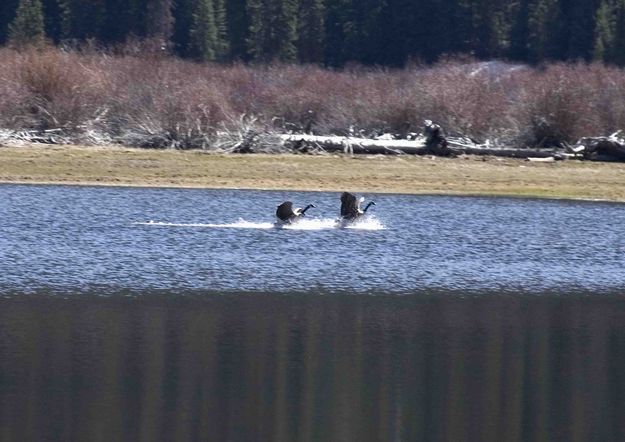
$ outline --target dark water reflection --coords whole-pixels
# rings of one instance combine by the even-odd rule
[[[138,297],[102,297],[16,296],[0,300],[0,441],[392,441],[625,441],[625,297],[621,294],[516,296],[492,295],[465,297],[453,293],[406,296],[238,294],[192,294],[152,293]]]

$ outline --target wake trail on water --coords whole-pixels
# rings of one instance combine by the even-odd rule
[[[367,218],[348,225],[343,225],[335,219],[328,218],[326,219],[303,219],[291,224],[282,224],[267,222],[256,222],[240,219],[236,222],[223,224],[203,223],[181,223],[163,222],[151,220],[146,222],[133,222],[134,225],[161,227],[200,228],[219,228],[242,229],[262,229],[266,230],[270,229],[293,230],[323,230],[345,228],[345,229],[366,230],[386,230],[380,221],[374,218]]]

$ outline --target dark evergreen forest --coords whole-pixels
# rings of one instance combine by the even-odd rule
[[[478,59],[498,58],[535,64],[549,61],[592,60],[625,65],[625,0],[1,0],[0,5],[0,43],[17,45],[46,40],[59,44],[78,46],[86,43],[105,48],[120,47],[129,42],[151,42],[155,48],[200,61],[295,62],[340,66],[353,62],[368,65],[401,66],[411,62],[433,62],[445,57],[466,54]]]

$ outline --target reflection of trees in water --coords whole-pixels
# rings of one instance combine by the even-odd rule
[[[488,297],[460,298],[455,296],[385,297],[337,296],[282,296],[259,294],[176,298],[160,297],[57,300],[36,298],[0,300],[0,440],[220,440],[324,441],[341,440],[478,440],[483,441],[624,440],[625,432],[625,298],[607,296],[583,297]]]

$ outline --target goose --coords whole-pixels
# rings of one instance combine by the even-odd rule
[[[305,215],[305,214],[308,209],[317,207],[313,204],[309,204],[304,208],[293,208],[293,203],[290,201],[285,201],[277,207],[276,216],[281,223],[291,223],[295,221],[299,218]]]
[[[366,205],[364,209],[361,209],[361,205],[364,201],[364,197],[357,198],[356,196],[348,192],[344,192],[341,196],[341,211],[340,209],[341,220],[346,221],[354,221],[366,214],[366,213],[371,206],[376,204],[372,200]]]

